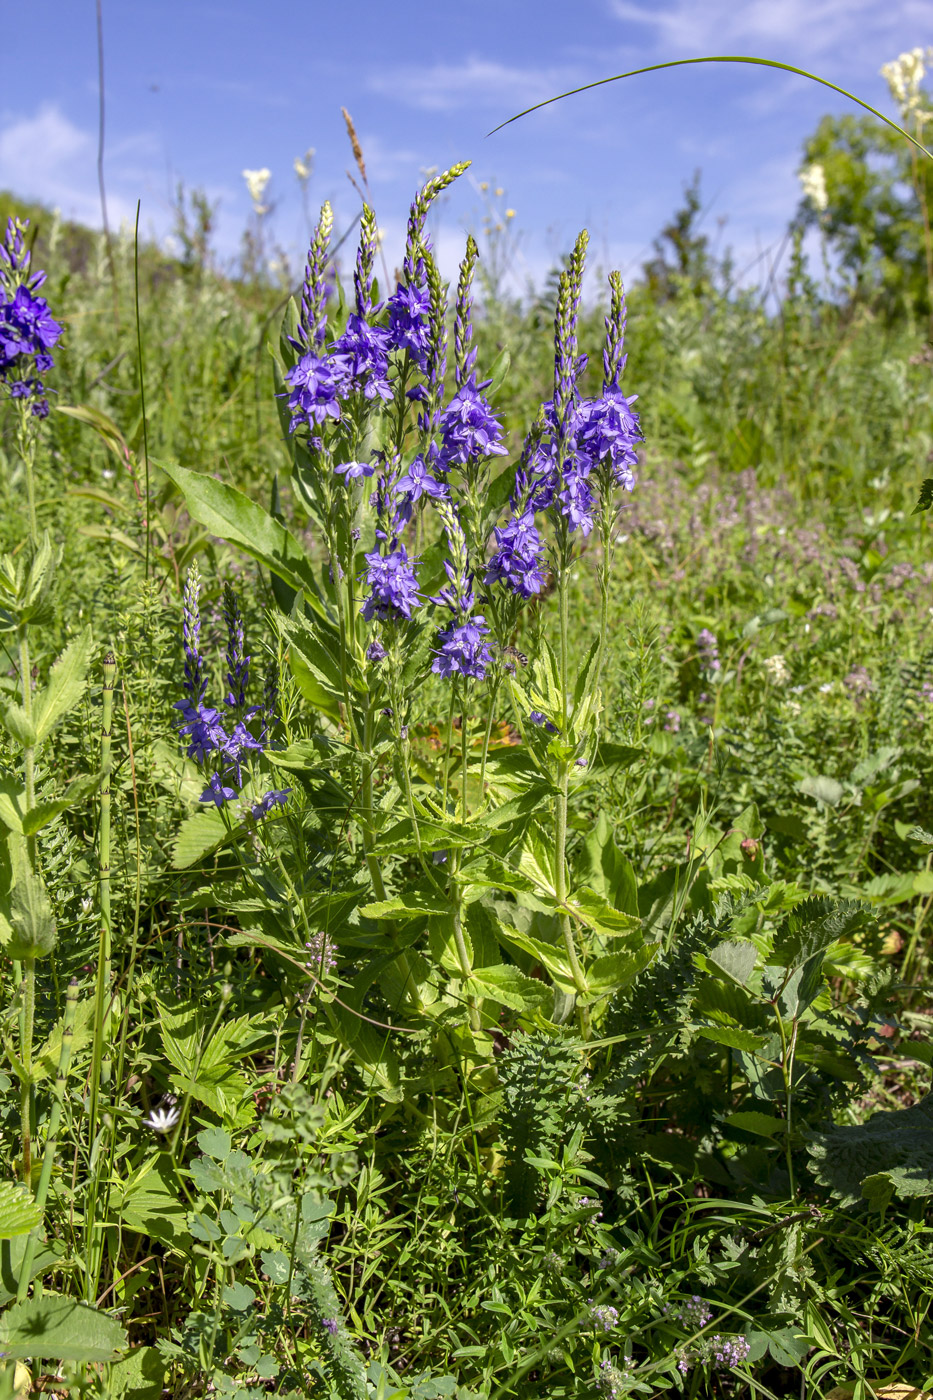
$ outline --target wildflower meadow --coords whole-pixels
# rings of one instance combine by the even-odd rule
[[[917,1400],[933,1390],[933,996],[930,985],[933,890],[933,480],[933,163],[923,49],[883,69],[905,138],[872,114],[824,121],[808,143],[775,300],[741,284],[698,226],[698,185],[635,278],[596,268],[583,230],[543,285],[515,292],[503,275],[519,215],[510,209],[466,233],[456,276],[441,276],[434,222],[469,161],[428,177],[409,208],[402,266],[389,274],[372,203],[344,230],[324,203],[302,267],[268,270],[269,169],[243,171],[255,214],[236,267],[212,254],[210,201],[180,193],[172,255],[133,232],[98,234],[4,194],[0,280],[0,1400],[40,1393],[134,1400],[204,1396],[400,1400],[655,1396]],[[294,163],[303,193],[312,181],[311,152]]]

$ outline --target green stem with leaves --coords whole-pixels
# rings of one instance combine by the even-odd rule
[[[556,800],[555,863],[555,888],[558,907],[564,906],[568,895],[566,854],[569,796],[569,761],[561,757],[558,767],[558,794]],[[569,622],[568,567],[565,554],[559,567],[558,586],[560,630],[560,671],[562,706],[562,742],[567,743],[570,716],[569,699]],[[559,916],[562,937],[575,988],[579,994],[585,994],[587,988],[584,974],[578,957],[569,913],[561,912]]]
[[[44,1213],[57,1145],[58,1134],[64,1107],[65,1087],[71,1061],[78,988],[76,979],[71,979],[67,993],[54,1097],[50,1114],[42,1167],[34,1203]],[[21,1266],[16,1300],[22,1302],[27,1294],[32,1266],[39,1242],[41,1224],[31,1232],[27,1241]]]

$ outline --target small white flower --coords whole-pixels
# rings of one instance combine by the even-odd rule
[[[244,169],[241,174],[246,183],[248,192],[257,214],[267,213],[267,207],[262,204],[263,194],[271,178],[271,172],[267,167],[259,170]]]
[[[296,157],[293,162],[293,166],[295,173],[299,180],[303,182],[309,180],[313,169],[313,158],[315,154],[315,148],[309,147],[306,151],[303,157]]]
[[[765,659],[763,665],[771,681],[777,685],[785,685],[790,679],[790,672],[782,654],[776,654]]]
[[[925,63],[933,51],[919,47],[903,53],[896,59],[882,66],[880,72],[887,82],[892,97],[901,110],[902,119],[906,120],[909,114],[918,108],[920,100],[920,86],[925,73]]]
[[[161,1135],[167,1134],[178,1124],[181,1115],[179,1109],[170,1095],[170,1101],[163,1101],[163,1105],[151,1110],[143,1120],[144,1125],[148,1127],[155,1133]]]
[[[832,682],[827,682],[819,686],[820,693],[826,694],[831,692],[834,688]]]
[[[814,162],[805,167],[799,174],[804,197],[810,201],[818,212],[823,213],[828,208],[828,195],[826,185],[824,167],[819,163]]]

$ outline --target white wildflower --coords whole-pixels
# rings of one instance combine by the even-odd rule
[[[790,672],[787,666],[785,658],[782,654],[776,654],[765,659],[763,665],[771,681],[777,685],[785,685],[790,679]]]
[[[151,1110],[143,1120],[144,1125],[148,1127],[155,1133],[161,1135],[167,1134],[178,1124],[181,1115],[174,1098],[171,1094],[163,1100],[159,1107]]]
[[[815,209],[820,213],[825,212],[828,206],[828,197],[823,164],[813,162],[807,166],[799,173],[799,177],[804,197],[810,201]]]
[[[924,77],[926,61],[933,57],[933,50],[916,47],[911,50],[903,53],[896,59],[882,66],[880,72],[887,82],[893,99],[900,109],[902,118],[905,119],[920,106],[920,85]]]
[[[310,179],[313,167],[313,158],[315,154],[315,148],[309,147],[305,152],[303,157],[296,157],[293,162],[293,167],[296,175],[300,181],[304,182]]]
[[[260,215],[268,212],[268,206],[263,205],[262,201],[265,190],[271,178],[271,171],[266,167],[259,170],[244,169],[241,174],[246,183],[248,192],[256,213]]]

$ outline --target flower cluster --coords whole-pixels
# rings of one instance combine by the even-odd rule
[[[718,1369],[733,1369],[747,1361],[751,1348],[748,1339],[743,1336],[722,1337],[719,1333],[705,1339],[694,1349],[680,1348],[677,1353],[677,1369],[685,1376],[694,1365],[702,1365]]]
[[[245,653],[245,636],[239,604],[229,584],[224,588],[224,616],[227,627],[227,693],[223,702],[230,714],[227,728],[220,711],[206,703],[207,673],[201,649],[200,577],[195,565],[188,572],[183,602],[184,698],[175,704],[181,715],[180,734],[187,739],[187,755],[201,764],[215,765],[199,801],[219,807],[237,798],[244,784],[243,769],[251,754],[262,754],[274,719],[277,696],[277,675],[273,667],[266,682],[263,706],[246,706],[250,658]],[[284,806],[292,789],[269,790],[251,807],[251,815],[257,822],[278,806]],[[248,724],[255,715],[262,714],[261,736],[255,737]]]
[[[62,335],[62,326],[52,318],[46,299],[35,294],[45,281],[45,272],[30,273],[31,256],[25,242],[27,222],[10,218],[4,242],[0,247],[0,380],[12,398],[29,402],[32,415],[39,418],[47,417],[49,410],[45,385],[40,377],[54,366],[51,351]]]
[[[671,1303],[666,1304],[663,1311],[666,1318],[675,1321],[684,1327],[699,1329],[705,1326],[712,1318],[712,1311],[707,1303],[698,1295],[693,1295],[689,1298],[676,1305]]]
[[[449,609],[454,619],[450,626],[438,633],[439,648],[432,663],[432,671],[450,679],[456,675],[482,680],[493,658],[491,648],[485,640],[490,631],[482,614],[473,614],[474,594],[464,533],[454,508],[447,501],[438,503],[437,510],[445,528],[452,559],[444,562],[449,584],[432,601]]]
[[[607,1357],[600,1362],[599,1374],[596,1379],[596,1386],[600,1393],[610,1400],[618,1400],[628,1392],[629,1384],[633,1374],[633,1369],[630,1363],[624,1359],[621,1365]]]
[[[615,1307],[607,1305],[596,1305],[590,1307],[588,1317],[589,1324],[594,1330],[606,1332],[612,1331],[617,1327],[619,1320],[619,1313]]]
[[[718,640],[715,634],[709,629],[703,628],[698,635],[697,642],[699,655],[702,666],[709,672],[718,672],[721,668],[718,647]]]

